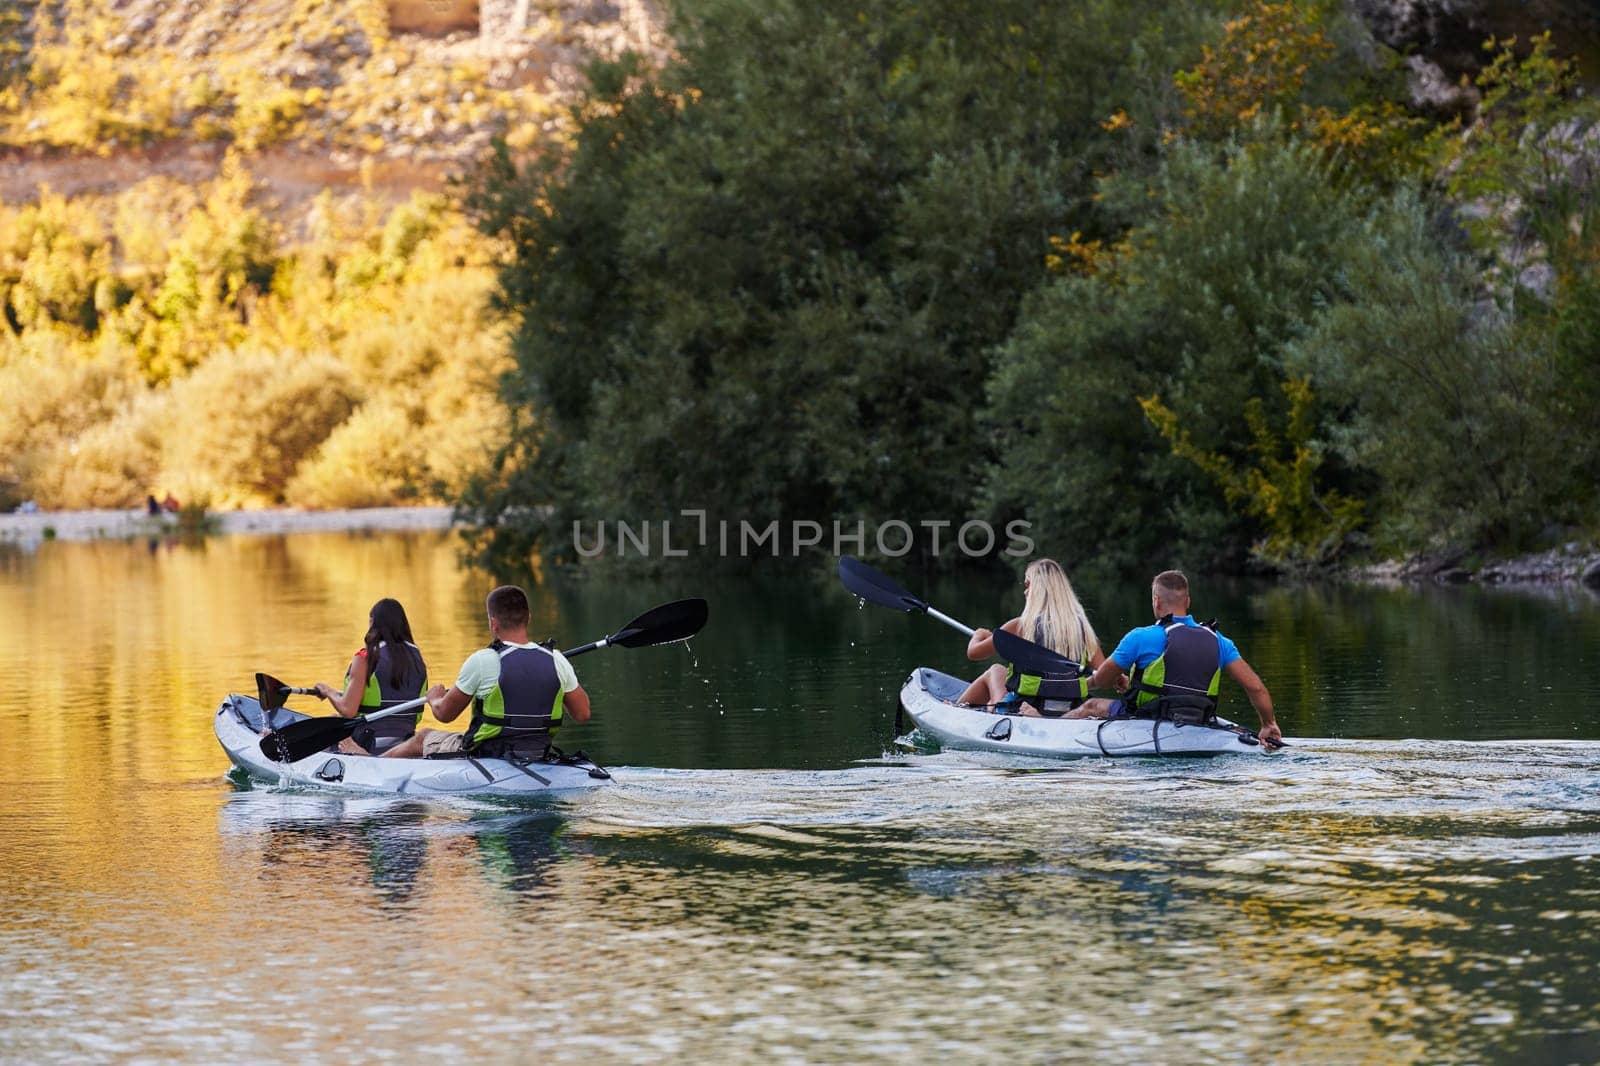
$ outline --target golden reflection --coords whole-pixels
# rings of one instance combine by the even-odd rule
[[[46,787],[61,794],[54,834],[71,844],[33,854],[31,875],[118,893],[140,868],[139,855],[153,836],[181,852],[181,867],[212,880],[219,861],[215,829],[201,829],[225,793],[211,789],[184,797],[180,819],[164,806],[174,788],[220,781],[229,767],[210,726],[215,707],[228,692],[253,692],[253,672],[263,669],[298,685],[325,679],[336,685],[364,633],[369,605],[382,594],[404,602],[434,679],[450,681],[464,656],[483,643],[482,599],[491,583],[485,575],[460,568],[447,535],[298,534],[293,536],[217,537],[190,543],[101,542],[41,545],[34,554],[11,553],[0,581],[0,618],[13,620],[0,644],[0,665],[11,682],[0,708],[0,780],[12,787]],[[313,714],[328,712],[312,697],[297,697],[291,704]],[[555,605],[541,602],[547,618]]]

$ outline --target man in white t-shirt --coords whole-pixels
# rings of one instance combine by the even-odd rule
[[[425,729],[385,752],[385,757],[435,756],[461,752],[491,757],[542,758],[563,721],[585,722],[590,718],[590,702],[569,661],[559,652],[528,640],[530,611],[525,591],[509,584],[490,592],[486,606],[489,628],[493,639],[489,647],[476,652],[463,663],[453,687],[433,686],[426,694],[430,710],[440,722],[450,723],[471,705],[472,719],[465,733]]]

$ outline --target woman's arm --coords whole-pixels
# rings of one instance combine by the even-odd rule
[[[969,641],[967,656],[971,661],[978,661],[996,656],[992,631],[982,628],[975,630]],[[1021,621],[1019,616],[1007,622],[1000,628],[1014,635],[1020,635]]]
[[[343,693],[338,692],[326,683],[318,682],[315,687],[319,695],[330,702],[339,715],[347,718],[354,717],[360,713],[361,700],[366,688],[368,674],[365,655],[359,654],[353,658],[349,672],[349,683]]]

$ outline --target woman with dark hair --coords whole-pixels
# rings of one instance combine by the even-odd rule
[[[347,671],[342,693],[320,681],[315,687],[319,696],[328,700],[342,717],[351,717],[418,698],[427,687],[425,662],[415,643],[403,606],[395,599],[384,598],[373,605],[369,614],[369,626],[362,649],[356,653]],[[414,714],[397,714],[360,726],[352,737],[340,743],[340,750],[350,754],[380,754],[413,735],[422,710]]]

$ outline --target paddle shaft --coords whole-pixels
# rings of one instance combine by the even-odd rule
[[[425,695],[393,707],[366,714],[359,715],[345,720],[353,723],[360,721],[371,722],[395,714],[417,709],[427,703],[427,697]]]
[[[947,615],[928,604],[924,609],[928,615],[958,631],[969,638],[975,634],[974,629]]]

